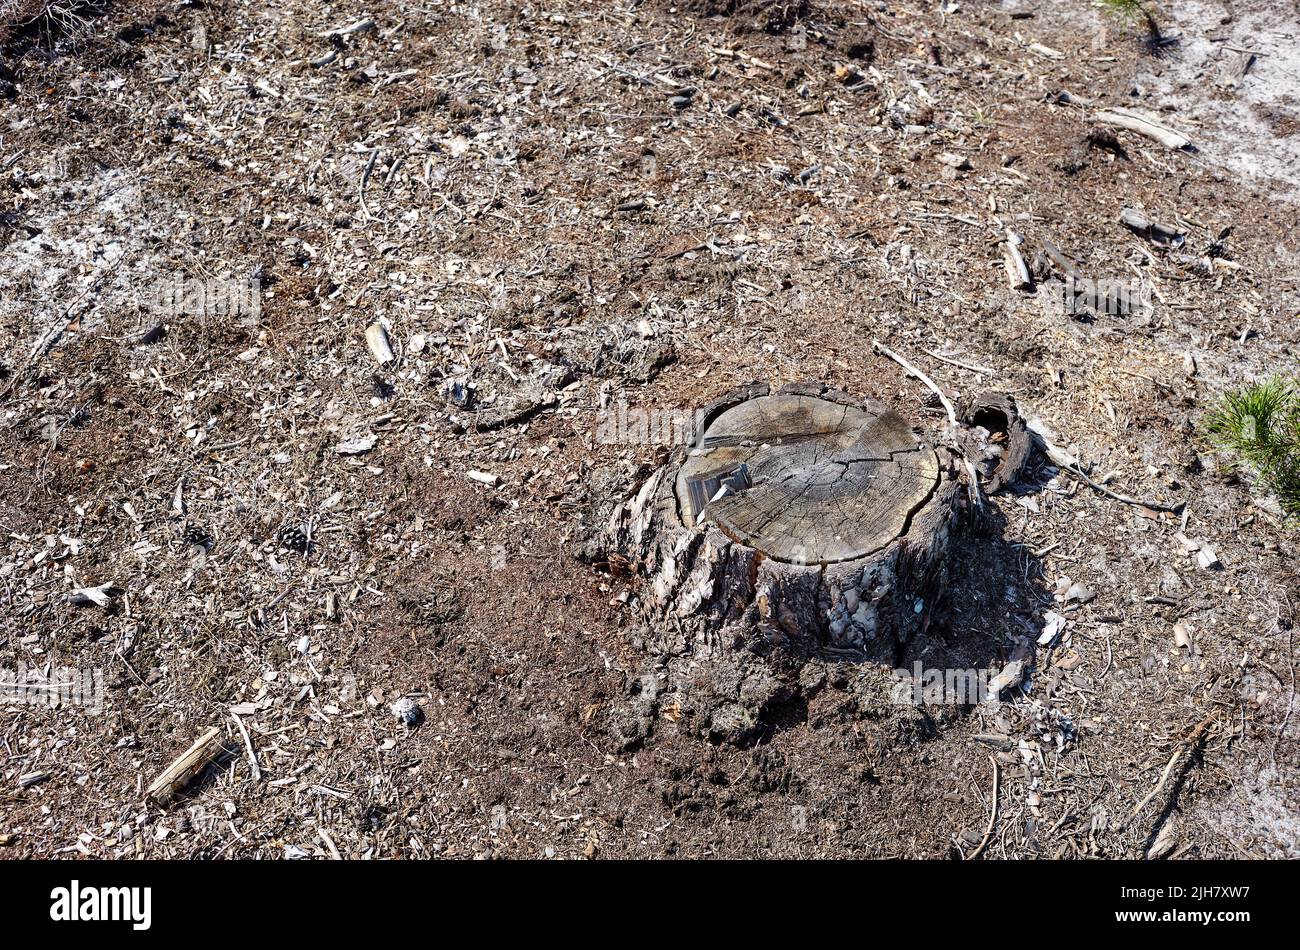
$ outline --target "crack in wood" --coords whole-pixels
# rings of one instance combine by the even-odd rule
[[[750,399],[723,412],[712,421],[699,447],[690,452],[678,476],[678,503],[687,525],[695,523],[696,506],[690,504],[688,485],[694,480],[747,465],[752,477],[752,486],[711,502],[699,515],[722,528],[728,536],[780,562],[814,564],[850,560],[877,551],[906,532],[912,516],[930,497],[938,478],[938,465],[932,451],[917,442],[901,418],[889,411],[860,408],[805,395],[784,393]]]

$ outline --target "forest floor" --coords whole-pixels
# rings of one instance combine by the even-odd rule
[[[1160,14],[1161,48],[1081,0],[941,3],[726,0],[187,3],[110,3],[69,34],[19,32],[0,55],[0,668],[102,670],[103,707],[0,708],[0,857],[751,857],[1271,857],[1300,854],[1294,627],[1297,539],[1270,500],[1228,469],[1200,434],[1199,418],[1223,389],[1295,367],[1300,321],[1300,18],[1285,0],[1179,2]],[[608,725],[657,662],[640,648],[627,573],[574,556],[593,509],[636,488],[669,446],[597,437],[615,407],[685,413],[744,383],[818,380],[891,406],[925,428],[945,419],[925,389],[871,349],[878,338],[956,395],[1001,388],[1090,466],[1091,478],[1148,505],[1122,504],[1039,459],[1021,485],[995,497],[996,529],[955,552],[947,610],[925,642],[899,648],[898,667],[997,667],[1028,651],[1033,674],[999,704],[881,708],[877,668],[832,657],[809,663],[745,744],[711,742],[667,701],[631,748]],[[1024,236],[1026,257],[1050,240],[1092,278],[1140,282],[1152,306],[1124,315],[1062,313],[1049,290],[1010,290],[1001,245],[1009,228]],[[144,788],[207,728],[216,726],[229,750],[167,809],[145,803]],[[1095,121],[1103,107],[1139,108],[1190,139],[1182,150]],[[1156,244],[1118,223],[1125,206],[1175,227],[1186,240]],[[403,696],[420,704],[424,721],[408,727],[389,710]],[[365,331],[378,321],[394,355],[379,361]]]

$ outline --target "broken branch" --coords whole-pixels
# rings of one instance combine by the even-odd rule
[[[956,411],[952,403],[935,382],[928,376],[904,358],[888,348],[877,340],[873,340],[873,350],[879,354],[883,354],[897,363],[908,372],[926,385],[929,389],[935,393],[948,414],[950,425],[955,429],[958,425],[958,421]]]
[[[166,805],[223,750],[220,730],[216,727],[210,727],[183,753],[167,766],[147,790],[146,797],[161,806]]]

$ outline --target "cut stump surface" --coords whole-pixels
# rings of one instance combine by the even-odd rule
[[[728,535],[772,559],[797,564],[823,564],[853,560],[878,551],[906,532],[911,516],[932,494],[939,480],[939,465],[933,450],[920,444],[900,416],[890,410],[854,407],[807,395],[781,394],[750,399],[723,413],[708,426],[700,447],[691,452],[677,474],[676,493],[685,524],[693,527],[698,517],[712,520]],[[694,483],[712,484],[743,469],[751,485],[730,487],[696,513],[698,493],[691,490]]]
[[[945,553],[962,499],[950,456],[927,445],[893,409],[815,384],[799,384],[773,393],[759,384],[731,394],[705,410],[697,444],[680,450],[615,512],[611,527],[616,547],[643,575],[638,601],[661,649],[670,652],[709,652],[742,642],[765,650],[777,645],[802,653],[852,648],[885,656],[927,623],[945,587]]]

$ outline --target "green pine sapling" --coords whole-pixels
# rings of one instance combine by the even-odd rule
[[[1101,6],[1110,13],[1122,21],[1133,24],[1140,23],[1145,25],[1147,32],[1147,45],[1154,51],[1165,45],[1165,39],[1156,20],[1151,6],[1144,0],[1100,0]]]
[[[1261,484],[1276,496],[1284,512],[1291,518],[1300,517],[1300,380],[1276,376],[1223,395],[1203,421],[1203,426],[1217,446],[1230,455],[1233,465],[1255,476]]]

